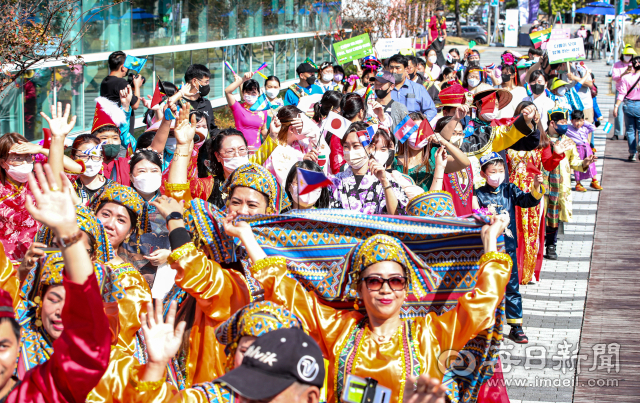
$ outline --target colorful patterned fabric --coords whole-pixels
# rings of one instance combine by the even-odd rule
[[[545,197],[545,201],[547,205],[546,214],[546,226],[554,228],[558,228],[559,224],[560,202],[559,197],[560,187],[562,179],[562,175],[560,171],[560,167],[559,166],[550,172],[544,171],[549,182],[544,184],[546,188],[548,184],[549,190]]]
[[[30,246],[39,227],[40,223],[35,220],[24,207],[26,202],[26,195],[32,195],[30,190],[26,184],[15,185],[10,179],[6,179],[4,184],[0,184],[0,241],[3,244],[5,252],[9,259],[15,262],[23,259],[26,252]]]
[[[93,212],[89,208],[82,206],[76,206],[76,215],[79,228],[89,235],[95,255],[95,260],[99,263],[103,264],[113,259],[115,255],[113,249],[110,244],[106,233],[102,225]],[[37,241],[45,244],[49,247],[55,247],[53,231],[48,227],[42,227],[38,232],[36,236]]]
[[[252,163],[248,163],[237,168],[222,186],[224,194],[230,195],[235,188],[239,186],[248,187],[264,194],[269,198],[266,212],[268,214],[277,214],[284,209],[288,208],[291,204],[285,191],[283,191],[273,175],[262,166]]]
[[[456,217],[456,213],[451,194],[446,191],[428,191],[412,199],[407,206],[407,213],[410,215],[420,217]]]
[[[226,345],[225,351],[227,355],[227,366],[228,370],[233,369],[233,361],[238,344],[241,338],[245,336],[251,336],[258,337],[268,332],[282,328],[300,328],[302,327],[298,319],[288,310],[284,307],[268,301],[261,301],[252,303],[244,307],[233,315],[216,329],[216,338],[221,344]]]

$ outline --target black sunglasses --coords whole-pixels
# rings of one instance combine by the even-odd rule
[[[396,276],[385,279],[381,277],[377,276],[368,276],[363,279],[365,285],[369,291],[379,291],[384,285],[386,283],[388,284],[390,289],[394,291],[401,291],[405,289],[407,280],[407,277],[403,276]]]

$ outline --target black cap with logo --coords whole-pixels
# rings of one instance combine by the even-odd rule
[[[301,329],[293,328],[283,328],[262,335],[247,349],[241,365],[213,382],[225,384],[238,394],[248,399],[255,400],[263,400],[271,398],[279,394],[295,382],[322,387],[324,381],[325,373],[322,353],[316,342]]]

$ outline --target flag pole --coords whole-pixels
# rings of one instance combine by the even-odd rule
[[[300,208],[300,192],[299,169],[299,165],[296,169],[296,173],[297,187],[298,191],[297,192],[297,206],[299,210]]]

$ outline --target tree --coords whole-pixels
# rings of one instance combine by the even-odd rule
[[[87,29],[92,17],[116,4],[123,2],[123,0],[112,0],[109,4],[94,7],[87,11],[82,11],[82,0],[0,0],[0,8],[2,12],[0,19],[0,91],[15,82],[31,68],[50,60],[61,60],[69,66],[83,64],[82,58],[71,56],[73,49]]]
[[[447,0],[445,5],[448,11],[455,14],[456,18],[456,23],[457,35],[460,36],[461,35],[460,16],[465,15],[469,18],[469,11],[485,1],[479,0]]]

